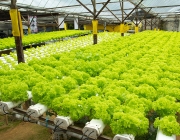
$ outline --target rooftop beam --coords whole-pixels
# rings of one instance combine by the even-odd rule
[[[81,2],[79,0],[75,0],[78,2],[87,10],[93,15],[95,14]]]
[[[68,16],[70,14],[67,14],[64,18],[62,22],[57,26],[59,28],[61,25],[65,20]]]
[[[108,0],[100,10],[95,16],[96,19],[101,12],[106,6],[109,2],[111,0]]]
[[[121,22],[121,20],[109,9],[106,5],[106,9],[108,9],[108,10],[117,20]],[[103,5],[104,5],[104,4],[103,3]]]
[[[145,20],[147,15],[148,15],[152,8],[151,8],[147,11],[149,12],[146,12],[143,18],[142,17],[142,21],[141,19],[139,23],[141,23],[144,18]]]
[[[134,8],[123,20],[123,22],[128,18],[137,7],[141,4],[143,0],[141,0]]]

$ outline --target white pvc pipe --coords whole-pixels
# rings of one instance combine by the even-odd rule
[[[66,134],[72,137],[74,137],[80,139],[83,137],[83,138],[82,140],[86,138],[86,136],[84,136],[84,137],[81,135],[70,131],[66,131]],[[55,126],[48,124],[48,125],[44,122],[38,121],[38,123],[36,124],[47,127],[53,130],[55,127]],[[92,140],[90,137],[89,140]],[[62,128],[62,130],[63,130],[63,129]]]

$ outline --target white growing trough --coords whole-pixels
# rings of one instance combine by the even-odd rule
[[[176,140],[176,136],[175,135],[169,136],[166,135],[162,133],[162,131],[158,129],[157,133],[156,140]]]
[[[97,139],[99,135],[100,136],[102,134],[103,130],[105,127],[105,125],[102,120],[96,119],[92,119],[89,123],[88,121],[82,131],[84,133],[82,134],[88,137],[93,139]]]
[[[47,106],[46,106],[42,104],[38,103],[39,104],[31,105],[27,110],[27,115],[32,117],[37,118],[41,116],[42,114],[43,116],[43,112],[44,114],[47,110],[48,109]]]
[[[6,113],[11,109],[16,107],[22,103],[24,102],[21,101],[17,102],[13,102],[9,101],[9,102],[0,101],[0,112],[5,113]],[[32,95],[30,91],[27,91],[28,100],[29,99],[33,98],[32,97]]]
[[[135,137],[133,135],[127,134],[120,134],[122,135],[118,134],[114,136],[113,140],[135,140]]]
[[[54,119],[54,124],[60,128],[67,130],[67,128],[71,125],[73,125],[73,122],[70,117],[58,116]]]

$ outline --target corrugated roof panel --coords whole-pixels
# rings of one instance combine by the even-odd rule
[[[21,7],[27,6],[28,9],[30,6],[33,10],[33,8],[38,10],[39,9],[43,10],[47,12],[52,12],[52,11],[61,13],[62,12],[71,13],[76,15],[77,14],[86,16],[87,15],[92,16],[92,14],[85,8],[76,0],[17,0],[17,6]],[[151,13],[155,14],[155,16],[158,12],[160,14],[157,16],[166,15],[163,13],[171,14],[174,12],[180,11],[180,4],[180,0],[143,0],[143,1],[140,6],[145,7],[155,7],[153,8],[152,8]],[[103,11],[99,16],[109,15],[107,17],[108,19],[110,15],[111,16],[116,20],[116,19],[113,15],[114,14],[120,17],[122,13],[121,14],[121,10],[119,0],[111,0],[110,1],[107,6],[109,8],[104,8]],[[136,7],[132,4],[137,4],[142,0],[124,0],[124,10],[126,14],[129,14],[134,7]],[[92,0],[79,0],[92,11],[93,11]],[[96,6],[97,12],[102,8],[103,4],[100,3],[105,3],[108,1],[106,0],[96,0]],[[2,1],[0,0],[0,5],[2,6],[6,6],[8,7],[10,5],[11,1]],[[169,6],[160,8],[157,6]],[[108,9],[109,9],[114,13],[112,14],[111,11],[110,13]],[[171,5],[173,5],[176,7],[171,7]],[[147,12],[149,8],[146,8],[146,10]]]
[[[39,5],[41,1],[42,0],[33,0],[31,4],[31,6],[39,6]]]
[[[40,3],[36,4],[39,5],[37,6],[42,8],[45,7],[47,3],[49,0],[36,0]],[[34,4],[33,6],[35,6]],[[51,1],[52,0],[50,0],[50,1]]]
[[[135,7],[132,3],[128,2],[124,2],[124,9],[134,8]]]
[[[57,7],[58,4],[59,6],[60,1],[56,0],[54,0],[53,3],[47,4],[47,7],[45,8],[52,8]]]
[[[20,4],[23,3],[24,0],[17,0],[17,4],[20,3]]]
[[[0,1],[2,4],[9,4],[9,2],[5,1]]]
[[[24,0],[22,4],[25,5],[29,5],[27,6],[31,5],[31,4],[33,0]]]
[[[74,0],[59,0],[60,2],[57,6],[57,7],[68,6],[76,4],[80,4],[78,3]]]
[[[168,11],[171,12],[180,12],[180,6],[178,6],[176,7],[172,8]]]
[[[57,3],[58,4],[56,0],[48,0],[45,6],[43,7],[46,8],[51,8],[56,7]]]
[[[172,12],[176,11],[177,9],[173,7],[173,4],[176,8],[177,6],[175,5],[180,5],[180,0],[145,0],[141,3],[146,7],[152,7],[167,6],[172,6],[170,7],[155,8],[152,9],[153,12],[157,13]]]

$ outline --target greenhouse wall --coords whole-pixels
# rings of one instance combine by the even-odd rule
[[[180,31],[180,24],[179,19],[175,19],[177,20],[166,21],[163,26],[163,29],[167,31]]]

